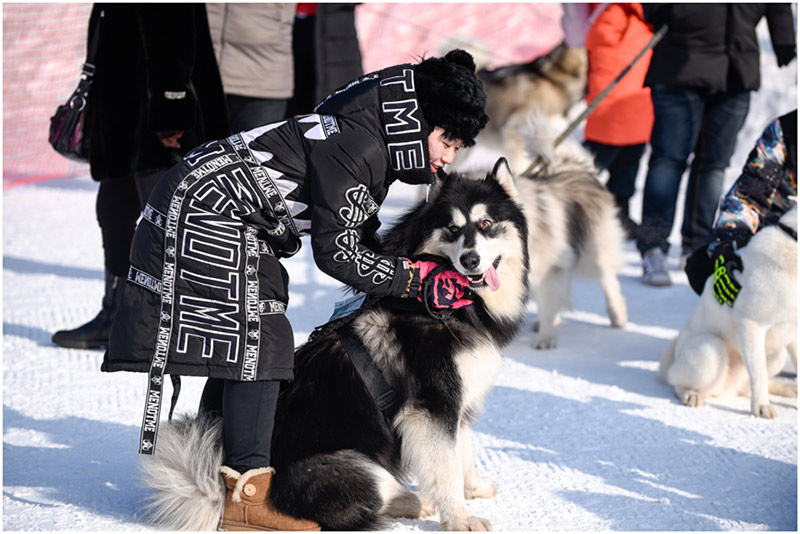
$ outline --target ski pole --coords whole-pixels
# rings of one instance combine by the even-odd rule
[[[661,40],[668,30],[667,24],[663,24],[655,33],[647,44],[601,93],[597,95],[582,113],[570,123],[564,132],[555,139],[554,144],[554,148],[564,141],[585,118],[594,111],[599,104],[608,94],[630,70],[633,66],[647,51],[651,49]],[[543,158],[540,154],[536,159],[526,170],[523,174],[531,174],[539,171],[544,162]]]

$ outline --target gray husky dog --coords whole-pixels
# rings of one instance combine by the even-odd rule
[[[490,522],[470,513],[466,499],[494,497],[497,485],[476,473],[470,426],[481,413],[484,400],[502,364],[501,349],[513,339],[526,316],[528,293],[527,227],[510,171],[502,159],[484,179],[476,180],[440,173],[441,185],[436,187],[429,202],[420,202],[382,237],[380,250],[407,257],[432,257],[469,277],[472,306],[440,312],[406,300],[369,298],[355,313],[319,327],[295,353],[295,380],[282,384],[276,416],[271,463],[275,469],[271,497],[274,508],[293,517],[315,520],[325,530],[355,530],[381,528],[387,516],[419,518],[438,512],[442,530],[491,530]],[[158,455],[143,459],[145,484],[154,490],[149,499],[149,515],[155,523],[172,530],[204,530],[216,528],[226,493],[219,473],[222,451],[219,419],[192,417],[167,425],[160,431]],[[391,391],[395,408],[388,413],[377,401],[356,363],[357,356],[345,339],[356,339]],[[418,491],[409,491],[413,479]]]
[[[598,282],[605,294],[608,316],[613,327],[625,328],[627,321],[627,308],[616,273],[624,264],[623,256],[625,235],[617,216],[613,196],[598,180],[592,155],[575,140],[568,138],[555,148],[554,141],[566,126],[566,119],[558,119],[541,112],[531,112],[519,131],[527,152],[527,166],[541,156],[544,166],[531,174],[523,174],[517,181],[519,200],[523,206],[529,226],[528,245],[531,265],[530,286],[538,307],[538,336],[534,343],[536,349],[555,348],[558,340],[558,329],[564,311],[571,308],[571,280],[574,275]]]

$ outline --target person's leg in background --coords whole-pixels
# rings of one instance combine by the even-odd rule
[[[725,179],[725,171],[735,150],[737,136],[745,121],[749,110],[750,91],[744,91],[735,93],[722,93],[711,96],[707,102],[702,125],[694,152],[695,156],[692,165],[687,186],[682,231],[682,253],[685,257],[701,246],[706,246],[712,238],[712,232],[717,210],[723,191]]]
[[[650,285],[662,286],[671,284],[666,264],[669,247],[668,238],[671,232],[682,175],[686,169],[688,159],[694,147],[703,116],[704,101],[698,93],[688,90],[675,90],[662,85],[651,87],[655,118],[651,140],[651,152],[644,189],[641,226],[637,238],[637,247],[643,258],[644,282]]]
[[[105,289],[100,311],[97,316],[85,324],[74,329],[57,331],[52,337],[52,341],[57,345],[68,348],[91,349],[100,348],[107,345],[111,326],[121,292],[122,283],[127,279],[130,247],[137,220],[140,213],[138,195],[133,177],[115,180],[105,180],[100,182],[96,201],[96,213],[101,232],[104,255],[105,279]]]
[[[316,15],[302,17],[295,17],[293,33],[294,81],[294,95],[289,99],[287,107],[287,116],[299,115],[313,112],[313,107],[317,104],[315,96],[317,83],[316,68],[315,35]]]
[[[639,227],[630,217],[630,200],[635,192],[636,180],[641,160],[647,144],[641,144],[621,146],[618,154],[609,168],[609,179],[606,186],[614,195],[619,211],[620,218],[627,235],[628,239],[635,239],[638,232]]]
[[[235,133],[252,129],[262,125],[277,121],[285,117],[287,109],[287,99],[257,98],[231,94],[226,94],[226,99],[231,129]]]
[[[609,174],[605,187],[613,194],[618,210],[619,218],[628,239],[635,239],[639,227],[630,217],[629,202],[635,191],[635,184],[641,159],[647,144],[618,146],[608,145],[587,140],[584,144],[595,156],[595,165],[600,170],[608,170]]]
[[[52,341],[57,345],[68,348],[93,349],[107,346],[108,338],[121,293],[121,288],[128,275],[130,249],[138,218],[153,187],[165,170],[161,169],[136,174],[133,178],[104,180],[100,182],[96,202],[96,211],[98,223],[100,227],[104,254],[105,284],[104,295],[98,315],[87,323],[74,329],[57,331],[52,337]]]

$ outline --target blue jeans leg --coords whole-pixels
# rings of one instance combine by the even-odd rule
[[[749,110],[750,91],[734,93],[719,93],[708,97],[701,127],[694,152],[695,156],[692,164],[687,187],[682,230],[682,243],[685,253],[706,245],[712,237],[713,226],[725,179],[725,172],[736,146],[737,135],[744,123]]]
[[[688,159],[694,148],[703,118],[704,104],[701,95],[694,91],[673,89],[662,85],[655,85],[651,90],[655,118],[651,140],[651,152],[644,189],[641,228],[637,238],[637,247],[641,254],[657,246],[667,253],[669,246],[668,238],[674,222],[676,204],[682,176],[686,169]]]

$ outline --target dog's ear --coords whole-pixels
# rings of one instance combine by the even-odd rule
[[[439,169],[435,175],[434,182],[428,186],[426,191],[423,194],[423,198],[425,198],[427,202],[433,202],[440,194],[444,184],[446,183],[449,178],[448,173],[442,169]]]
[[[497,161],[488,177],[493,179],[501,185],[511,199],[516,200],[518,195],[516,184],[516,179],[512,173],[508,162],[505,158],[501,157]]]

